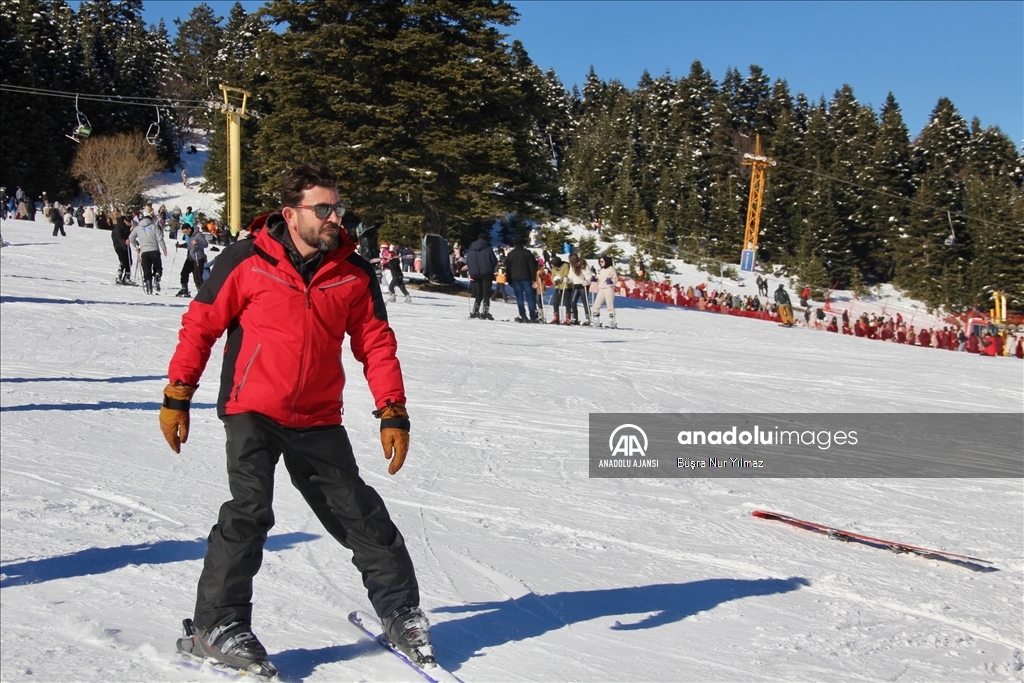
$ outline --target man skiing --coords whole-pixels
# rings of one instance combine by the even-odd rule
[[[159,293],[162,276],[162,263],[161,254],[166,258],[167,250],[163,232],[153,221],[150,217],[144,216],[132,230],[129,237],[129,242],[139,254],[140,263],[143,274],[144,289],[147,294]]]
[[[188,286],[189,276],[193,278],[197,292],[203,282],[203,274],[207,260],[205,250],[208,246],[208,242],[202,232],[196,230],[191,225],[185,224],[183,228],[185,243],[176,243],[176,248],[186,248],[186,259],[180,274],[181,288],[175,296],[187,298],[191,296]]]
[[[353,553],[353,559],[390,642],[420,664],[433,662],[428,621],[419,607],[419,589],[410,555],[379,494],[362,480],[342,419],[342,390],[346,379],[340,358],[344,338],[348,334],[353,355],[362,364],[380,419],[380,439],[393,476],[402,468],[409,446],[409,421],[395,335],[389,325],[380,286],[371,265],[355,253],[355,245],[340,225],[344,207],[339,201],[335,174],[325,165],[311,162],[288,171],[281,182],[281,210],[257,218],[251,226],[256,238],[237,242],[221,252],[214,270],[183,316],[178,346],[171,361],[160,420],[165,437],[175,453],[188,438],[190,402],[216,340],[228,330],[217,406],[226,430],[227,467],[232,498],[221,507],[217,524],[211,530],[193,618],[178,649],[265,676],[277,673],[251,627],[253,578],[261,565],[263,547],[274,520],[272,505],[275,467],[281,454],[294,484],[330,534]]]

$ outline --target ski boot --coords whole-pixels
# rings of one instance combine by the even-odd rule
[[[397,301],[396,296],[394,293],[390,293],[389,297],[387,300],[388,303],[394,303]]]
[[[419,607],[411,606],[406,606],[397,609],[390,615],[383,620],[385,634],[391,646],[408,656],[412,662],[421,667],[429,667],[437,664],[431,644],[430,625],[428,620]]]
[[[494,320],[493,316],[489,312],[489,301],[487,301],[484,306],[482,312],[479,317],[485,320]]]
[[[593,316],[592,322],[592,326],[596,328],[601,328],[602,326],[599,312]]]
[[[617,329],[617,325],[614,312],[610,312],[612,313],[609,313],[610,323],[610,327],[613,329]]]
[[[175,296],[181,298],[191,298],[191,295],[188,289],[184,287],[178,291]]]
[[[470,314],[470,319],[476,319],[480,317],[479,310],[478,306],[474,306]]]
[[[266,650],[252,632],[249,624],[237,621],[217,628],[210,633],[195,628],[191,619],[184,619],[183,624],[183,637],[177,641],[177,650],[183,655],[194,658],[208,660],[216,666],[221,666],[264,678],[274,678],[278,673],[276,667],[268,660]]]
[[[143,284],[144,292],[147,294],[153,294],[153,284],[151,279],[146,279]]]
[[[159,278],[154,281],[154,285],[155,293],[158,294],[161,292],[161,287]]]
[[[566,317],[562,322],[563,325],[570,325],[574,324],[572,319],[570,318],[572,317]]]
[[[406,303],[412,303],[412,299],[410,295],[406,293],[404,301]]]
[[[556,325],[560,323],[560,318],[558,314],[556,313],[550,322],[550,324],[554,324]]]

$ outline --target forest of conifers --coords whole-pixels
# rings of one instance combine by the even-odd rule
[[[987,307],[993,289],[1008,294],[1012,310],[1024,310],[1024,161],[1013,141],[996,126],[966,120],[940,92],[927,126],[911,135],[893,93],[878,107],[860,103],[850,87],[839,82],[832,97],[811,100],[755,65],[714,76],[695,60],[686,76],[645,74],[635,86],[606,80],[592,70],[581,89],[567,90],[553,71],[541,72],[520,42],[506,40],[501,30],[517,20],[513,5],[487,0],[454,3],[405,0],[271,0],[255,14],[236,4],[225,18],[203,4],[179,22],[173,40],[165,26],[144,26],[141,0],[86,0],[75,10],[64,0],[3,0],[0,4],[0,80],[3,86],[0,185],[73,198],[78,190],[68,173],[77,145],[66,137],[76,122],[76,104],[72,93],[111,97],[77,102],[98,136],[150,128],[159,115],[161,156],[171,169],[192,137],[209,130],[208,190],[224,190],[225,142],[223,116],[203,102],[221,100],[220,84],[247,89],[254,112],[243,124],[243,214],[249,216],[274,207],[277,177],[294,163],[318,159],[330,163],[339,174],[341,196],[365,224],[379,224],[382,239],[416,243],[421,232],[446,232],[460,238],[501,219],[511,231],[566,216],[628,239],[653,258],[738,262],[744,232],[750,171],[740,163],[758,136],[775,165],[768,170],[758,251],[761,264],[783,266],[810,286],[860,289],[888,281],[932,306]]]

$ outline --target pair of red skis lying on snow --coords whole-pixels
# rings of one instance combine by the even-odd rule
[[[751,513],[754,517],[782,522],[806,530],[825,534],[830,538],[850,542],[856,542],[875,547],[888,549],[900,553],[912,553],[923,557],[950,562],[978,571],[996,571],[991,562],[979,558],[943,551],[930,549],[872,537],[795,518],[783,514],[762,510],[756,510]]]

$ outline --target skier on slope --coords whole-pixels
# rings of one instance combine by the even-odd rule
[[[431,662],[429,623],[419,607],[419,591],[414,569],[402,535],[392,521],[381,497],[362,480],[342,419],[342,390],[346,379],[339,358],[347,334],[354,357],[361,362],[381,420],[380,437],[392,476],[403,466],[409,445],[409,419],[395,335],[388,323],[383,297],[373,267],[355,252],[356,246],[340,225],[345,206],[339,202],[335,173],[325,165],[313,163],[290,169],[281,180],[281,209],[253,221],[256,238],[237,242],[220,253],[217,267],[184,314],[178,344],[170,365],[159,422],[166,439],[176,453],[188,437],[190,403],[215,341],[228,330],[217,410],[226,428],[227,469],[233,500],[225,503],[211,532],[197,596],[194,619],[179,643],[180,650],[264,675],[275,671],[251,627],[253,578],[261,565],[263,547],[275,519],[272,508],[275,466],[282,453],[292,481],[330,534],[353,553],[353,559],[390,642],[420,662]]]
[[[600,312],[602,304],[606,305],[610,321],[610,327],[617,328],[614,309],[615,285],[618,275],[610,257],[606,255],[601,255],[598,261],[600,269],[597,275],[598,293],[592,308],[592,313],[595,327],[601,327]]]
[[[587,288],[589,287],[590,277],[586,260],[574,253],[569,256],[569,264],[568,279],[571,287],[570,300],[567,306],[571,314],[571,324],[576,325],[580,324],[578,309],[579,304],[582,300],[587,326],[592,324]]]
[[[129,242],[139,254],[140,263],[143,274],[144,290],[147,294],[160,293],[161,281],[163,272],[161,254],[166,258],[167,250],[163,230],[157,227],[151,218],[144,216],[132,230],[129,236]]]
[[[188,285],[190,275],[195,283],[197,293],[203,282],[203,274],[207,259],[205,251],[208,246],[208,242],[202,232],[194,229],[191,225],[185,224],[182,229],[185,239],[184,243],[179,242],[174,246],[186,249],[186,259],[180,274],[181,288],[175,296],[187,298],[191,297]]]
[[[403,294],[405,303],[411,303],[412,300],[404,283],[404,277],[399,253],[396,248],[388,252],[387,266],[390,273],[390,281],[388,285],[389,295],[388,303],[392,303],[396,302],[395,288],[397,287]]]

